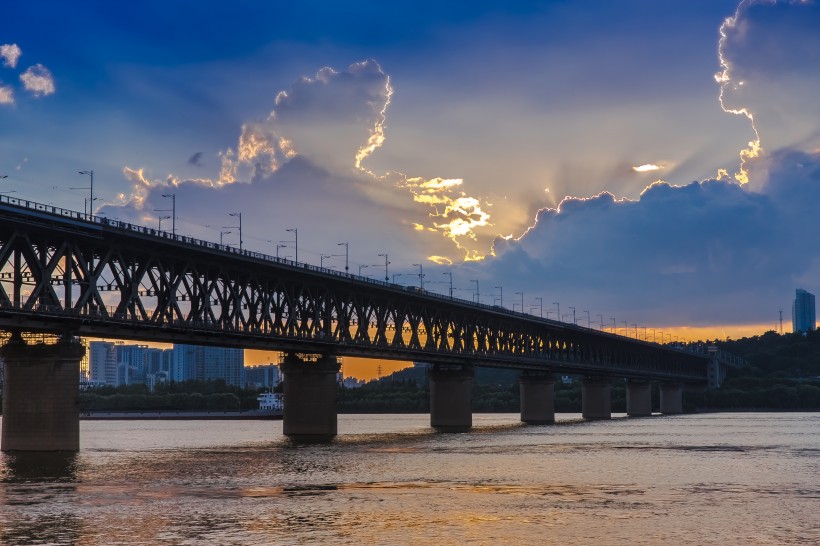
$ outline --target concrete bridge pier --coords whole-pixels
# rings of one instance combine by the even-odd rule
[[[431,426],[440,432],[468,432],[472,425],[472,410],[471,405],[474,370],[471,365],[449,364],[436,364],[429,369],[430,410]]]
[[[652,414],[651,386],[650,382],[646,380],[636,379],[628,379],[626,382],[626,407],[627,415],[631,417],[640,417],[653,415]]]
[[[683,414],[682,395],[683,388],[681,383],[661,383],[660,388],[660,412],[667,415],[674,414]]]
[[[337,434],[337,411],[336,404],[338,383],[337,376],[340,369],[340,362],[334,356],[324,355],[315,361],[303,360],[293,353],[287,353],[280,367],[284,375],[284,398],[283,433],[296,443],[315,443],[331,441]]]
[[[582,416],[586,419],[594,420],[611,419],[611,381],[609,377],[593,376],[587,376],[582,379]]]
[[[78,452],[80,447],[79,416],[79,384],[80,362],[86,351],[78,339],[66,336],[54,344],[27,344],[18,333],[14,333],[7,343],[0,348],[0,355],[4,363],[2,432],[0,438],[0,449],[5,452],[36,452],[53,451]]]
[[[555,422],[554,399],[554,375],[535,372],[522,372],[519,379],[521,420],[524,424],[535,425],[551,424]]]

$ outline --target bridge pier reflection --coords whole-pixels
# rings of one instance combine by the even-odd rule
[[[18,332],[13,335],[0,350],[4,365],[2,433],[0,439],[0,449],[5,452],[46,451],[59,451],[78,452],[80,447],[79,418],[79,382],[80,362],[85,352],[84,347],[74,337],[65,337],[53,344],[27,344]]]
[[[609,377],[595,376],[587,376],[582,379],[582,416],[586,419],[594,420],[611,419],[611,380]]]
[[[337,435],[337,375],[340,369],[340,363],[336,357],[324,355],[313,361],[301,358],[294,353],[287,353],[280,367],[284,375],[284,398],[283,433],[296,443],[312,443],[329,441]]]
[[[472,425],[472,410],[471,405],[474,368],[470,365],[448,364],[436,364],[429,369],[430,409],[430,421],[433,428],[440,432],[468,432]]]
[[[660,388],[660,412],[663,414],[679,414],[683,413],[682,396],[683,386],[679,383],[661,383]]]
[[[524,424],[537,425],[550,424],[555,422],[554,399],[554,375],[550,373],[528,372],[522,372],[519,379],[521,420]]]
[[[652,411],[651,384],[648,380],[634,379],[627,379],[626,384],[626,412],[629,417],[635,417],[652,416]]]

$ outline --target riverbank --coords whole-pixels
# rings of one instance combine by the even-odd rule
[[[104,411],[82,412],[79,417],[83,420],[282,420],[282,412],[270,412],[254,410],[241,412],[237,411],[118,411]]]

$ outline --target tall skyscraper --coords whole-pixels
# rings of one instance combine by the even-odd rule
[[[793,325],[793,332],[806,332],[815,330],[816,324],[815,296],[803,289],[797,289],[792,311]]]
[[[104,384],[107,386],[117,386],[119,382],[118,364],[115,344],[111,342],[99,341],[93,341],[89,343],[89,371],[90,381],[96,384]]]
[[[229,385],[242,386],[243,380],[244,351],[240,349],[175,344],[173,349],[174,355],[173,366],[171,377],[174,381],[197,380],[209,380],[222,379]]]

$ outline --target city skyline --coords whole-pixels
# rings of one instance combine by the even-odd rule
[[[816,2],[719,2],[667,5],[637,1],[620,4],[542,2],[512,7],[494,3],[412,10],[399,5],[372,14],[365,2],[344,10],[322,5],[261,8],[248,4],[218,18],[211,4],[188,16],[206,31],[167,30],[180,13],[162,12],[156,3],[130,8],[54,7],[44,20],[84,18],[99,32],[79,34],[58,24],[48,36],[33,24],[35,7],[15,6],[0,44],[0,116],[6,128],[0,134],[0,184],[16,196],[81,210],[89,204],[101,215],[171,229],[172,193],[176,231],[243,246],[343,270],[348,258],[350,270],[409,284],[424,279],[429,290],[447,292],[448,272],[458,297],[470,300],[474,283],[486,301],[538,314],[575,308],[578,323],[661,329],[678,338],[740,337],[770,330],[798,285],[814,293],[820,283],[819,245],[812,237],[820,194],[815,186],[820,140],[816,119],[820,40],[814,31],[820,18]],[[230,24],[251,11],[256,15],[235,28]],[[86,189],[92,169],[94,197]]]

